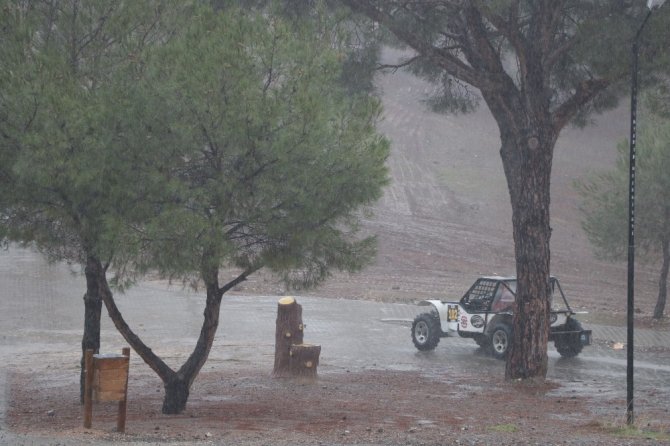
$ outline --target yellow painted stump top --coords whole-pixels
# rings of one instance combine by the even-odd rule
[[[296,302],[294,298],[290,296],[287,296],[282,298],[278,301],[279,305],[290,305]]]

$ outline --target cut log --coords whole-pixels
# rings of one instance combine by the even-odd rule
[[[294,344],[302,344],[303,340],[302,308],[293,297],[284,297],[279,300],[276,323],[275,352],[275,359],[273,372],[273,376],[279,377],[290,376],[291,373],[289,368],[290,358],[290,347]]]
[[[317,378],[317,367],[319,363],[319,358],[321,349],[321,345],[301,344],[295,344],[290,347],[289,371],[291,376],[301,378]]]

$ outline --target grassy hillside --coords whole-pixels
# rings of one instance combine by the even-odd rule
[[[511,232],[511,208],[499,153],[498,129],[484,104],[473,114],[454,116],[437,114],[430,111],[424,101],[432,86],[409,74],[399,71],[393,74],[379,75],[378,86],[383,96],[385,116],[380,129],[392,142],[392,152],[389,162],[392,181],[374,211],[374,217],[366,222],[366,230],[379,236],[379,253],[376,263],[360,274],[353,276],[337,276],[310,294],[340,297],[409,301],[427,297],[458,298],[479,274],[514,274],[513,242]],[[561,134],[555,152],[552,176],[552,273],[560,278],[564,289],[576,306],[593,310],[614,309],[622,313],[626,307],[626,263],[613,265],[594,259],[588,241],[580,226],[578,210],[579,202],[571,183],[591,170],[613,167],[616,155],[616,143],[628,134],[628,115],[627,104],[618,109],[594,118],[594,124],[584,129],[568,128]],[[656,296],[657,266],[642,265],[639,260],[636,281],[636,301],[643,314],[651,313]],[[264,285],[258,282],[247,286],[257,291]]]

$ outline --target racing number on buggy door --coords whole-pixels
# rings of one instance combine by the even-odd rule
[[[453,321],[457,321],[458,319],[458,307],[454,305],[449,305],[451,306],[448,306],[447,320],[448,322]]]

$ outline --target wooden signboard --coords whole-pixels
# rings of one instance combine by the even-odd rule
[[[85,365],[86,370],[85,381],[84,408],[84,427],[90,428],[92,424],[92,402],[119,401],[117,424],[117,431],[125,432],[126,407],[130,348],[124,348],[121,354],[94,354],[92,350],[86,350]]]
[[[93,385],[93,399],[96,402],[109,401],[122,401],[126,399],[129,364],[129,360],[128,356],[113,354],[95,354],[93,357],[94,372]]]

